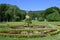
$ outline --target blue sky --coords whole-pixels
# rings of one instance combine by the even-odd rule
[[[54,6],[56,6],[60,8],[60,0],[0,0],[0,4],[4,3],[8,4],[17,5],[20,9],[27,10],[34,10],[32,11],[41,10],[45,10],[47,8]]]

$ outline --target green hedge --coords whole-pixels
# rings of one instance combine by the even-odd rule
[[[5,37],[19,37],[17,38],[24,37],[45,37],[47,35],[45,34],[1,34],[0,32],[0,36]]]
[[[0,33],[0,36],[5,37],[19,37],[17,38],[24,37],[44,37],[48,35],[49,34],[8,34]],[[57,31],[49,33],[50,35],[54,35],[60,33],[60,30],[57,30]]]
[[[54,35],[60,33],[60,30],[58,28],[57,31],[49,33],[51,34],[49,35]]]
[[[44,30],[48,31],[46,30],[51,30],[51,28],[44,28],[32,29],[34,28],[26,29],[12,29],[0,28],[0,32],[14,32],[19,31],[17,32],[24,31],[28,31],[26,32],[31,31],[35,31]]]
[[[44,37],[48,35],[49,34],[4,34],[0,33],[0,36],[5,37],[19,37],[17,38],[26,37],[30,37],[28,38],[33,37]],[[50,35],[54,35],[60,32],[60,31],[54,31],[56,32],[51,32]]]

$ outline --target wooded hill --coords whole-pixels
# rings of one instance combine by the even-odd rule
[[[7,4],[0,4],[0,22],[5,22],[9,21],[7,22],[16,21],[20,21],[24,20],[26,15],[27,15],[26,10],[23,10],[19,8],[15,5]],[[44,10],[36,11],[28,11],[28,15],[33,19],[31,20],[35,20],[37,17],[37,20],[42,21],[44,21],[45,18],[47,21],[60,21],[60,8],[56,7],[51,7]]]

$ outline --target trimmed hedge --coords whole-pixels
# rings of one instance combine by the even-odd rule
[[[12,29],[0,28],[0,32],[14,32],[19,31],[17,32],[24,31],[28,31],[26,32],[31,31],[36,31],[45,30],[43,31],[47,30],[45,31],[50,30],[52,29],[50,28],[43,28],[33,29],[29,28],[31,29]]]
[[[0,36],[5,37],[19,37],[17,38],[24,37],[45,37],[47,35],[45,34],[1,34],[0,32]]]
[[[51,34],[49,35],[54,35],[60,33],[60,30],[58,28],[57,31],[49,33]]]
[[[19,37],[17,38],[24,37],[30,37],[28,38],[33,37],[44,37],[48,35],[49,34],[8,34],[0,33],[0,36],[5,37]],[[49,33],[50,35],[54,35],[60,32],[60,30],[57,30],[57,31]]]

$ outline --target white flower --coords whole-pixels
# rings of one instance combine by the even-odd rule
[[[27,16],[26,14],[26,18],[29,18],[28,14]]]

